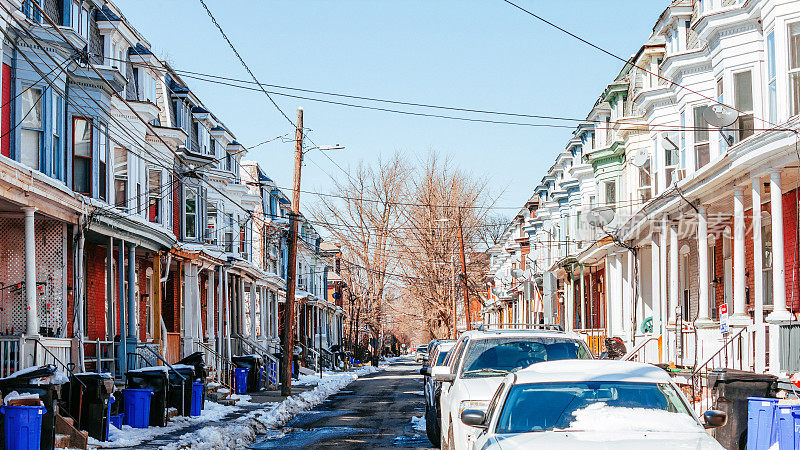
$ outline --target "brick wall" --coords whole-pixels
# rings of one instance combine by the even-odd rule
[[[86,269],[86,301],[88,321],[85,325],[87,330],[87,335],[89,340],[101,339],[105,339],[106,335],[105,311],[106,293],[106,251],[107,247],[86,242],[85,247]]]
[[[800,201],[800,192],[796,189],[783,194],[783,201],[784,248],[785,262],[785,273],[786,305],[793,311],[800,311],[800,261],[798,259],[800,240],[798,237],[797,213],[798,201]]]
[[[182,237],[181,230],[181,212],[180,193],[182,184],[179,180],[175,180],[172,193],[173,197],[173,211],[172,215],[173,221],[173,231],[176,237],[180,238]]]
[[[147,341],[147,304],[153,300],[146,294],[152,291],[152,289],[148,287],[147,270],[152,268],[152,261],[146,258],[142,258],[137,261],[138,284],[139,294],[139,309],[138,313],[139,317],[139,328],[138,332],[140,341]],[[154,326],[159,324],[154,322]]]
[[[178,301],[178,285],[179,281],[177,278],[178,271],[175,269],[171,269],[162,298],[162,316],[164,319],[167,331],[171,332],[179,330],[179,321],[180,313],[179,309],[180,305]]]

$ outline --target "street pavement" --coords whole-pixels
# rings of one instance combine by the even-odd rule
[[[412,357],[403,357],[385,364],[385,370],[359,378],[315,408],[300,414],[287,423],[284,428],[272,431],[264,438],[254,444],[254,449],[327,449],[432,448],[423,430],[414,430],[410,418],[424,416],[424,398],[422,394],[422,377],[417,373],[421,365],[415,364]]]

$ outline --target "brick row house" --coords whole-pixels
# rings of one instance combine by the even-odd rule
[[[224,123],[208,109],[170,65],[153,55],[148,41],[128,22],[116,6],[104,0],[0,0],[0,29],[3,33],[0,123],[0,349],[0,377],[31,365],[51,362],[65,366],[73,362],[79,370],[106,370],[121,375],[125,370],[147,364],[172,363],[196,351],[204,352],[210,365],[238,354],[273,354],[279,350],[280,316],[285,296],[289,201],[256,162],[243,161],[247,150]],[[315,274],[325,273],[325,262],[319,250],[320,240],[309,221],[303,218],[304,237],[312,242],[298,259]],[[343,310],[328,299],[322,274],[305,291],[308,302],[330,303],[330,321],[341,320]],[[326,350],[341,338],[320,331],[334,328],[326,320],[308,321],[303,341],[309,347],[314,335],[323,334]]]
[[[545,322],[584,334],[595,351],[603,351],[605,337],[619,337],[626,343],[629,359],[674,364],[690,373],[714,367],[729,367],[785,377],[800,370],[800,322],[800,271],[798,259],[798,119],[800,112],[800,2],[793,0],[673,0],[655,20],[652,35],[623,66],[596,100],[527,202],[509,224],[501,242],[490,249],[489,299],[482,312],[487,323]]]

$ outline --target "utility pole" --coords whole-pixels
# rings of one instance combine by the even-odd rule
[[[288,250],[285,309],[282,342],[282,366],[283,382],[281,388],[281,396],[291,396],[292,363],[293,365],[295,309],[296,271],[297,242],[299,211],[301,173],[303,154],[303,111],[300,107],[297,112],[297,122],[296,127],[294,181],[291,211],[289,215],[290,223]]]
[[[457,218],[459,233],[460,249],[461,267],[463,287],[463,293],[465,309],[465,318],[466,330],[471,330],[471,321],[469,297],[467,282],[466,262],[465,255],[462,220],[461,209],[459,206]]]

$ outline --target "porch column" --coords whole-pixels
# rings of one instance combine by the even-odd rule
[[[165,342],[166,336],[163,336],[161,332],[162,308],[162,282],[161,280],[163,272],[161,261],[161,251],[154,253],[152,263],[153,269],[153,273],[151,281],[152,301],[153,340],[165,348]]]
[[[108,240],[106,256],[106,335],[106,339],[112,341],[114,340],[115,332],[114,295],[114,288],[113,253],[114,238],[109,236]]]
[[[24,224],[25,258],[25,294],[27,310],[26,319],[26,334],[30,337],[34,337],[39,335],[39,324],[37,308],[36,271],[35,234],[35,222],[34,215],[37,208],[33,207],[24,207]]]
[[[624,331],[623,310],[623,297],[621,279],[622,281],[622,259],[620,253],[615,253],[610,256],[613,270],[608,279],[609,293],[613,295],[608,297],[609,301],[608,303],[610,331],[609,336],[618,337],[622,335]]]
[[[256,290],[255,281],[252,281],[250,287],[250,306],[251,328],[251,338],[255,343],[256,339],[256,307],[259,300],[256,295]]]
[[[127,371],[127,346],[125,336],[126,328],[125,324],[126,318],[125,285],[125,241],[120,239],[118,246],[118,257],[117,261],[118,267],[118,302],[119,324],[119,330],[121,353],[118,357],[122,374]]]
[[[581,325],[580,323],[581,329],[586,329],[587,325],[585,293],[585,283],[584,266],[580,265],[580,299]]]
[[[128,310],[127,337],[133,347],[135,348],[137,341],[137,332],[136,327],[137,323],[135,302],[136,302],[135,294],[136,288],[136,273],[135,256],[136,244],[130,244],[128,248],[128,295],[127,302]]]
[[[216,272],[212,267],[208,271],[208,276],[206,292],[207,304],[207,321],[206,325],[208,342],[213,345],[216,336],[214,323],[215,319],[214,293],[215,273]]]
[[[669,247],[670,262],[669,267],[670,273],[669,275],[670,289],[668,311],[669,323],[676,324],[676,310],[679,303],[679,255],[678,232],[677,225],[673,224],[669,226],[670,249]]]
[[[790,320],[791,316],[788,311],[786,305],[785,282],[784,237],[782,199],[781,174],[779,169],[774,169],[770,171],[770,184],[772,239],[772,248],[773,262],[772,266],[773,282],[773,299],[774,310],[768,317],[769,321],[773,322]]]
[[[745,310],[745,225],[744,212],[743,189],[740,187],[735,187],[733,196],[734,206],[734,218],[733,231],[734,237],[733,260],[733,313],[730,318],[729,323],[734,326],[739,325],[744,326],[750,323],[750,319]]]
[[[652,331],[653,335],[660,334],[661,328],[661,301],[660,297],[661,289],[661,275],[660,266],[661,262],[660,253],[660,242],[659,235],[654,228],[651,238],[651,283]]]
[[[766,349],[766,345],[763,308],[763,258],[761,196],[761,181],[760,176],[753,176],[752,181],[752,221],[753,261],[753,269],[754,291],[753,295],[754,301],[754,318],[755,322],[759,327],[755,335],[755,342],[754,344],[756,349]],[[766,366],[766,352],[760,350],[755,352],[755,371],[758,373],[764,373]]]
[[[660,271],[662,271],[659,283],[660,288],[659,293],[659,328],[658,333],[666,338],[666,325],[669,317],[668,306],[669,303],[668,296],[667,268],[669,263],[668,260],[668,216],[665,214],[662,218],[660,225],[659,242]],[[671,272],[669,275],[672,276]]]
[[[698,318],[694,323],[709,326],[712,322],[709,317],[709,271],[708,262],[708,230],[706,212],[705,206],[699,206],[697,217],[698,259],[698,279],[699,283],[698,294]]]
[[[224,318],[223,313],[225,309],[224,306],[224,300],[225,296],[224,291],[224,281],[225,277],[224,266],[218,266],[217,297],[217,329],[219,334],[215,344],[216,345],[215,349],[217,353],[222,354],[223,350],[223,345],[222,338],[224,335]]]
[[[626,260],[627,276],[624,282],[627,300],[626,305],[626,312],[627,324],[623,326],[627,332],[627,342],[633,345],[637,322],[636,317],[634,317],[634,306],[637,301],[637,298],[634,294],[634,285],[638,282],[634,278],[634,269],[636,253],[628,250],[625,260]]]

